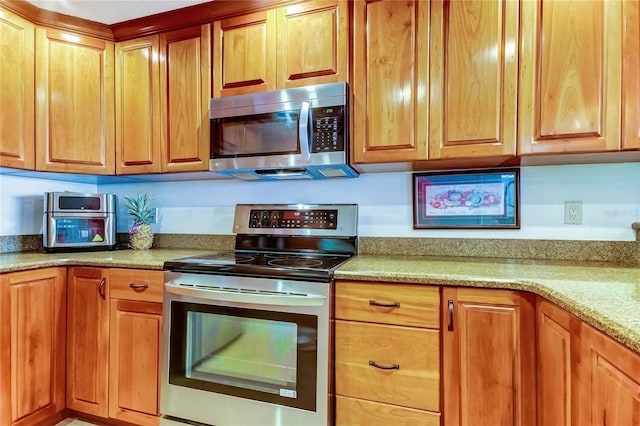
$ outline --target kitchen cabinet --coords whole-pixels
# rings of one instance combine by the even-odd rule
[[[69,267],[67,277],[67,373],[66,406],[73,410],[101,417],[108,417],[108,375],[109,351],[109,269],[84,267]]]
[[[209,154],[209,131],[208,104],[210,97],[209,75],[210,71],[210,34],[208,26],[199,26],[122,42],[116,44],[116,174],[135,174],[200,171],[208,170]]]
[[[162,301],[164,276],[162,271],[131,270],[125,269],[110,269],[110,346],[109,369],[109,417],[139,425],[157,425],[159,421],[159,395],[162,323]]]
[[[446,426],[479,424],[499,426],[504,425],[532,426],[536,424],[535,341],[535,308],[533,295],[507,290],[443,287],[442,292],[443,415]]]
[[[598,0],[590,1],[543,0],[521,3],[521,74],[519,104],[519,154],[614,151],[620,149],[621,123],[621,99],[623,23],[622,12],[623,2]]]
[[[101,175],[115,173],[114,80],[114,45],[110,42],[39,26],[36,30],[36,65],[35,69],[36,93],[36,170],[52,172],[81,173]]]
[[[116,174],[161,173],[161,143],[160,134],[162,129],[160,91],[160,37],[157,35],[116,43],[115,57],[116,147]]]
[[[287,88],[344,81],[348,81],[348,57],[349,51],[348,2],[344,0],[313,0],[277,9],[276,14],[277,26],[276,71],[278,88]]]
[[[543,426],[579,426],[640,425],[640,355],[624,346],[552,303],[541,297],[537,297],[538,354],[538,425]]]
[[[348,3],[344,0],[314,0],[276,9],[258,12],[215,21],[213,25],[214,87],[214,96],[218,97],[335,82],[348,80]]]
[[[569,426],[576,425],[573,407],[577,407],[577,391],[573,386],[576,372],[571,358],[576,356],[578,348],[576,337],[580,331],[580,321],[565,311],[550,302],[538,297],[536,301],[537,333],[537,400],[538,426]]]
[[[429,24],[430,2],[420,1],[377,1],[355,0],[353,4],[353,81],[351,86],[353,95],[352,116],[353,127],[352,148],[352,159],[354,163],[402,162],[427,159],[429,103],[428,91],[429,83]]]
[[[209,24],[182,29],[160,34],[160,88],[161,110],[164,115],[160,135],[161,140],[162,172],[205,171],[209,169],[210,137],[209,129],[208,106],[211,95],[210,85],[211,65],[211,37]]]
[[[622,93],[623,101],[622,110],[623,118],[622,149],[640,149],[640,2],[636,1],[624,1],[623,4],[623,15],[624,19],[623,32],[623,83]]]
[[[353,281],[337,281],[335,289],[335,388],[336,398],[335,417],[337,426],[358,424],[377,425],[440,425],[440,403],[439,288],[388,283],[368,283]]]
[[[0,8],[0,67],[0,166],[34,170],[35,164],[35,97],[34,93],[35,87],[34,79],[35,67],[34,55],[35,47],[35,25],[1,7]]]
[[[65,321],[66,305],[65,268],[46,268],[35,270],[8,273],[0,275],[0,370],[0,426],[28,426],[39,423],[65,409]]]
[[[519,2],[479,1],[431,1],[430,99],[429,124],[429,159],[505,156],[514,156],[516,151],[519,24]]]

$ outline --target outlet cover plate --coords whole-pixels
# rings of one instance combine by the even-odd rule
[[[582,201],[565,201],[564,219],[564,223],[567,224],[579,225],[582,224]]]

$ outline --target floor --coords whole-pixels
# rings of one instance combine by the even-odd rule
[[[55,426],[94,426],[94,424],[71,418],[68,418],[56,424]]]

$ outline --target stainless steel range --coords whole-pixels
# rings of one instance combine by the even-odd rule
[[[243,205],[236,206],[234,222],[235,250],[173,260],[165,263],[164,325],[164,349],[161,391],[162,424],[179,425],[189,424],[225,426],[326,426],[331,423],[330,354],[330,308],[334,270],[357,252],[357,206],[352,204],[318,205]]]

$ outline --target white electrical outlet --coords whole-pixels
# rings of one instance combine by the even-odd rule
[[[577,225],[582,224],[582,201],[565,201],[565,205],[564,224],[575,224]]]

